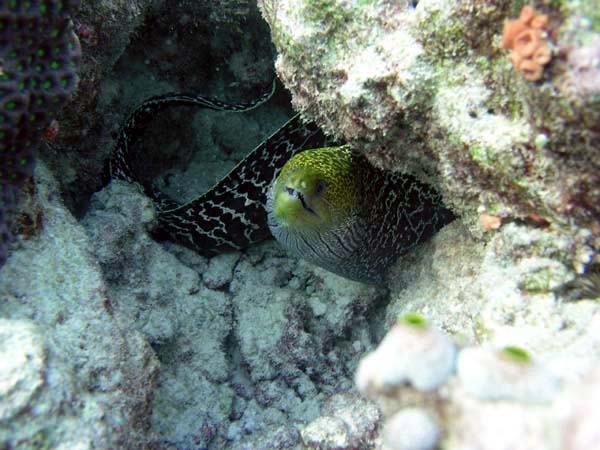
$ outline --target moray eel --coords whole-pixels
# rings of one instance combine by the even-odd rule
[[[294,254],[343,277],[370,283],[383,283],[388,269],[400,256],[428,238],[453,218],[452,213],[443,206],[440,194],[410,175],[378,169],[370,164],[365,156],[343,146],[303,152],[291,158],[269,190],[267,207],[270,230],[275,238]]]
[[[187,246],[206,256],[242,249],[273,236],[289,251],[319,266],[347,278],[368,283],[382,283],[390,266],[403,254],[427,239],[453,218],[452,213],[443,206],[439,193],[409,175],[380,170],[370,165],[365,157],[346,146],[326,147],[331,144],[314,123],[304,123],[297,114],[252,151],[220,181],[207,192],[191,202],[180,205],[159,192],[143,175],[142,159],[143,153],[138,141],[150,119],[168,106],[187,105],[216,110],[239,112],[251,110],[268,100],[273,93],[273,89],[250,103],[228,104],[217,99],[185,94],[167,94],[148,99],[131,114],[120,131],[109,165],[111,177],[139,184],[154,201],[159,212],[155,236]]]

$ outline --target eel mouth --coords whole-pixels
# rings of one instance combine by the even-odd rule
[[[290,197],[298,199],[305,210],[313,214],[318,217],[318,215],[308,204],[304,195],[301,191],[298,190],[288,186],[284,188],[284,190]]]

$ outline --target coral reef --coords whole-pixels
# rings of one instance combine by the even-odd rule
[[[364,151],[375,164],[394,169],[411,171],[437,185],[445,193],[445,201],[458,212],[475,235],[483,233],[477,217],[484,213],[509,220],[542,217],[560,233],[575,236],[586,230],[591,234],[600,231],[600,184],[597,153],[600,142],[598,103],[586,73],[595,73],[596,64],[590,59],[598,35],[596,15],[581,2],[539,2],[524,11],[520,21],[507,26],[505,45],[517,46],[513,58],[538,48],[544,62],[549,56],[548,35],[557,48],[557,57],[546,67],[544,79],[532,84],[511,68],[502,47],[502,23],[517,15],[524,5],[517,1],[447,2],[431,0],[397,2],[381,1],[351,3],[334,0],[263,0],[259,3],[279,53],[276,63],[278,75],[291,92],[293,104],[308,119],[316,121],[324,130]],[[523,47],[514,34],[536,38]],[[530,73],[538,76],[539,66]],[[526,21],[529,28],[520,30]]]
[[[250,250],[209,260],[172,245],[165,248],[151,239],[145,230],[155,219],[152,203],[132,186],[116,182],[95,196],[83,225],[88,237],[57,201],[56,189],[49,193],[52,202],[43,208],[48,222],[41,237],[24,242],[27,247],[15,253],[3,271],[3,284],[11,289],[1,313],[11,317],[6,333],[23,343],[19,354],[29,354],[28,363],[13,380],[30,379],[26,390],[15,390],[9,407],[22,412],[7,421],[30,420],[23,402],[41,401],[32,391],[65,396],[54,384],[38,386],[40,370],[55,374],[55,352],[62,354],[59,369],[71,375],[70,365],[92,352],[98,356],[72,378],[92,385],[89,403],[119,372],[112,362],[128,346],[118,339],[124,332],[130,345],[141,345],[137,329],[153,347],[161,365],[160,384],[154,390],[155,364],[146,345],[127,351],[127,385],[142,387],[133,392],[109,390],[107,418],[131,418],[130,402],[143,392],[147,395],[137,417],[148,419],[152,409],[152,437],[146,437],[148,448],[183,448],[194,445],[212,449],[342,448],[378,448],[380,432],[390,448],[427,448],[443,436],[445,448],[460,448],[461,436],[471,436],[485,450],[499,442],[518,445],[527,429],[534,448],[551,448],[552,442],[581,440],[580,448],[591,445],[585,428],[594,421],[595,378],[583,385],[584,393],[572,393],[572,385],[592,369],[597,354],[599,307],[593,302],[554,303],[556,279],[569,280],[574,274],[534,253],[545,248],[548,256],[567,250],[567,243],[554,243],[549,232],[516,224],[503,225],[488,245],[467,238],[460,223],[449,227],[404,261],[391,287],[391,305],[382,304],[381,294],[287,257],[276,245],[267,243]],[[497,373],[498,355],[485,349],[484,371],[441,377],[437,388],[422,393],[394,373],[389,379],[401,385],[401,406],[392,398],[381,405],[387,421],[382,430],[378,409],[350,391],[359,356],[370,350],[371,340],[384,329],[386,320],[396,323],[399,314],[403,318],[387,339],[400,336],[402,342],[390,346],[404,362],[411,358],[419,380],[429,380],[435,372],[422,367],[440,358],[424,358],[421,349],[433,341],[446,348],[449,340],[433,324],[441,324],[463,342],[491,341],[497,350],[512,344],[527,346],[531,357],[512,348],[518,364],[536,359],[538,366],[558,374],[566,389],[551,392],[540,407],[519,394],[522,376],[503,378],[503,391],[512,394],[497,404],[470,392],[465,384],[476,377],[482,385],[498,378],[478,374]],[[79,438],[103,425],[72,413],[69,424],[80,431]],[[396,418],[401,424],[409,422],[414,432],[394,439]],[[131,356],[149,358],[150,381],[144,381],[144,372]],[[50,328],[60,331],[61,348],[42,338]],[[555,437],[543,432],[549,426],[578,432]],[[89,263],[98,281],[93,283],[82,274]],[[87,293],[84,284],[97,296],[80,304],[78,299]],[[48,302],[48,286],[55,286],[61,293]],[[74,380],[66,390],[68,397],[80,392]],[[50,181],[41,173],[37,177],[41,192]],[[49,263],[64,251],[68,257],[61,264]],[[21,262],[33,260],[32,251],[38,254],[33,270]],[[32,434],[15,442],[36,444]],[[17,349],[8,346],[12,361],[18,361]],[[33,286],[38,300],[22,294]],[[94,313],[93,328],[81,336],[81,327],[89,327]],[[459,414],[440,414],[459,405]],[[121,407],[115,409],[111,395],[118,396]],[[459,352],[459,360],[470,353],[469,347]],[[375,375],[383,376],[388,366],[384,364]],[[109,284],[101,281],[98,263]],[[52,274],[36,268],[53,266]],[[404,345],[407,333],[415,345]],[[52,435],[36,435],[52,443]],[[77,346],[81,339],[87,342],[80,351]],[[73,255],[83,250],[83,261]],[[101,438],[99,448],[110,448]],[[3,439],[15,439],[8,431]],[[382,389],[393,393],[391,384]],[[73,289],[64,289],[77,279]],[[421,315],[405,313],[417,309]]]
[[[426,410],[442,429],[444,448],[448,449],[474,446],[478,448],[561,448],[560,441],[570,437],[562,411],[574,409],[572,390],[594,370],[598,353],[598,335],[593,329],[600,318],[597,292],[588,291],[587,301],[564,302],[564,287],[577,279],[576,270],[570,266],[573,258],[585,263],[594,253],[593,249],[574,255],[572,250],[583,246],[552,231],[515,223],[504,225],[486,243],[467,237],[463,225],[455,223],[444,229],[419,251],[400,262],[390,288],[391,301],[386,310],[387,322],[393,327],[399,316],[417,313],[452,335],[459,347],[456,375],[450,376],[445,385],[425,395],[409,385],[387,390],[386,398],[380,400],[384,416],[389,419],[396,411],[415,405]],[[530,430],[526,446],[521,440],[524,430]],[[548,426],[561,436],[547,435]],[[401,347],[405,357],[412,351]],[[596,386],[586,385],[593,393]],[[469,442],[462,436],[473,436]]]
[[[41,0],[30,2],[6,2],[0,8],[0,87],[2,110],[0,114],[0,267],[4,263],[11,238],[10,228],[15,215],[24,180],[31,175],[34,161],[34,153],[53,115],[62,107],[76,87],[77,79],[76,72],[80,51],[79,43],[70,23],[70,14],[74,2],[66,1]]]
[[[444,383],[424,395],[414,383],[407,385],[395,377],[393,365],[381,365],[377,377],[397,381],[384,386],[371,383],[365,392],[379,403],[384,414],[383,442],[387,448],[401,450],[426,450],[440,447],[448,450],[464,448],[496,449],[511,448],[537,449],[584,448],[593,444],[598,434],[587,427],[591,423],[581,415],[595,398],[598,390],[597,368],[595,361],[588,370],[583,388],[578,381],[566,382],[573,376],[564,370],[559,377],[556,369],[535,361],[523,348],[509,347],[498,350],[482,347],[469,347],[459,350],[456,375],[450,373]],[[392,328],[376,352],[390,347],[389,340],[396,340],[396,351],[388,357],[397,359],[412,358],[415,365],[422,364],[423,354],[414,352],[410,346],[405,346],[401,337]],[[598,414],[595,407],[587,412],[591,415]],[[430,338],[422,334],[423,346]],[[368,355],[361,364],[368,360]]]
[[[172,245],[168,251],[149,237],[146,229],[155,218],[151,202],[129,184],[114,182],[94,196],[90,210],[82,223],[96,245],[95,252],[110,286],[114,307],[128,316],[133,327],[143,333],[152,345],[161,363],[161,383],[155,393],[152,426],[162,442],[180,448],[194,445],[212,448],[239,448],[250,434],[255,441],[263,441],[275,429],[283,427],[286,438],[298,444],[300,435],[290,421],[308,422],[318,416],[320,404],[333,393],[352,388],[352,373],[358,361],[357,349],[367,348],[370,341],[364,330],[362,314],[372,305],[378,304],[382,291],[348,281],[289,258],[273,243],[257,246],[242,254],[236,253],[207,260],[185,248]],[[326,415],[333,415],[333,410],[353,408],[361,413],[336,413],[338,417],[362,416],[370,409],[351,405],[361,399],[351,399],[344,405],[321,408]],[[365,426],[351,440],[361,439],[375,425]],[[374,423],[372,410],[363,420]],[[339,405],[332,399],[330,405]]]
[[[92,250],[92,245],[82,228],[61,203],[57,183],[44,164],[39,161],[35,170],[36,189],[35,199],[44,217],[44,227],[40,234],[21,243],[8,260],[0,273],[0,372],[0,447],[31,449],[77,448],[82,449],[103,448],[152,449],[147,431],[150,424],[151,403],[159,367],[150,347],[141,334],[131,329],[127,318],[115,308]]]
[[[122,119],[146,96],[179,90],[199,92],[235,101],[254,98],[272,78],[272,54],[267,27],[250,1],[94,0],[83,2],[73,23],[83,47],[81,79],[74,101],[56,116],[60,130],[45,148],[23,204],[29,218],[0,278],[0,448],[172,450],[186,448],[217,450],[336,449],[589,449],[597,447],[600,394],[599,214],[598,143],[598,12],[588,2],[539,0],[531,6],[549,21],[544,28],[554,56],[535,83],[524,79],[513,67],[502,45],[502,24],[520,15],[521,1],[415,1],[260,0],[279,54],[277,69],[299,110],[337,137],[366,152],[371,161],[386,168],[407,170],[438,186],[462,218],[401,259],[390,274],[387,291],[352,283],[290,256],[273,242],[209,259],[173,244],[156,242],[147,234],[157,218],[151,202],[134,186],[114,182],[88,199],[100,185],[102,166]],[[161,190],[184,202],[211,186],[254,146],[286,120],[290,112],[287,94],[279,89],[272,103],[247,115],[168,113],[151,123],[144,141],[151,165],[170,171],[158,180]]]

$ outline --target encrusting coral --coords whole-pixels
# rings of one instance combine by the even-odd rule
[[[502,40],[502,49],[512,49],[509,55],[509,58],[518,72],[526,79],[532,81],[538,80],[542,77],[543,71],[543,66],[547,64],[551,58],[551,50],[544,31],[548,25],[548,15],[539,14],[530,6],[524,6],[518,19],[509,21],[504,25]]]
[[[526,350],[513,346],[509,346],[499,350],[483,347],[470,347],[462,349],[457,360],[457,375],[468,393],[481,400],[512,400],[524,403],[550,403],[560,390],[559,380],[542,364],[531,358]]]
[[[430,414],[420,408],[411,407],[403,409],[392,416],[387,422],[384,428],[383,435],[383,440],[387,448],[391,450],[431,450],[437,447],[441,434],[439,426]]]
[[[397,3],[405,6],[392,9],[387,1],[361,2],[327,1],[331,14],[316,18],[299,9],[296,1],[258,2],[271,27],[274,43],[279,53],[276,64],[277,74],[292,94],[294,106],[326,132],[364,152],[372,163],[393,170],[411,172],[439,188],[446,202],[477,237],[483,233],[479,218],[483,213],[501,218],[503,224],[515,219],[538,217],[564,235],[575,236],[580,243],[589,238],[579,237],[598,227],[597,132],[597,109],[587,89],[572,89],[581,84],[579,74],[593,74],[593,59],[575,72],[569,54],[591,43],[597,33],[582,2],[536,3],[524,10],[523,19],[517,19],[524,3],[484,1],[480,2],[444,2],[436,0]],[[544,82],[515,82],[514,68],[506,60],[509,52],[530,62],[522,64],[527,77],[543,76]],[[529,36],[539,47],[535,50],[523,45]],[[502,51],[502,27],[507,21],[505,39],[506,51]],[[316,0],[303,0],[305,7],[324,3]],[[322,23],[333,23],[324,36]],[[529,49],[536,58],[522,56]],[[551,56],[550,64],[539,65]],[[532,62],[537,69],[528,69]]]
[[[375,351],[364,357],[358,367],[355,378],[358,389],[362,392],[367,394],[383,391],[408,384],[420,391],[432,391],[444,384],[453,371],[456,357],[456,349],[452,341],[445,334],[430,326],[424,318],[417,314],[407,314],[398,321],[390,330]]]
[[[0,102],[2,106],[0,116],[0,267],[4,263],[10,238],[10,223],[15,213],[22,184],[32,173],[35,150],[53,116],[67,101],[77,85],[77,65],[80,58],[80,46],[71,24],[70,11],[76,2],[47,0],[3,3],[0,7],[0,62]]]

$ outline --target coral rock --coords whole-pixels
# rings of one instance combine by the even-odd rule
[[[331,450],[336,449],[345,449],[350,445],[348,435],[347,425],[341,419],[328,416],[322,416],[312,422],[303,430],[301,434],[303,442],[310,448]]]
[[[514,347],[509,347],[500,352],[480,347],[472,347],[462,350],[458,358],[457,366],[458,376],[467,391],[474,396],[482,400],[513,400],[525,403],[545,403],[550,402],[559,390],[560,385],[556,377],[540,364],[530,360],[526,352]]]
[[[356,383],[360,391],[374,393],[405,384],[409,384],[421,391],[429,391],[435,389],[446,382],[453,370],[456,352],[454,345],[448,336],[425,323],[421,325],[410,323],[405,319],[392,328],[375,351],[363,358],[356,373]]]
[[[0,318],[0,355],[2,356],[0,366],[0,395],[3,399],[0,405],[0,422],[4,422],[31,405],[31,400],[42,385],[46,368],[46,350],[36,328],[32,323],[25,321],[12,321]]]
[[[407,408],[394,415],[386,424],[384,430],[384,441],[387,447],[391,450],[430,450],[436,448],[440,437],[440,431],[438,426],[426,412],[418,408]]]

